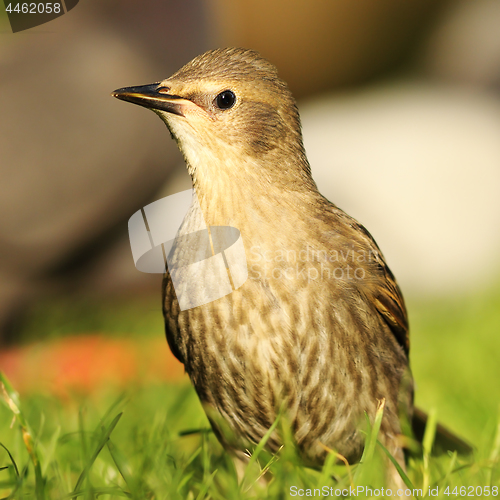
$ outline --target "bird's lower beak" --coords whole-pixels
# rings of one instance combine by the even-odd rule
[[[168,90],[159,83],[156,83],[147,85],[122,88],[114,91],[111,95],[119,99],[143,106],[153,110],[161,110],[184,117],[182,110],[182,103],[187,101],[178,95],[167,94]]]

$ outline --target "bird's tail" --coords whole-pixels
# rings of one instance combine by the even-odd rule
[[[435,454],[440,454],[449,451],[455,451],[461,455],[468,455],[473,453],[473,447],[461,438],[442,425],[438,423],[436,427],[436,433],[432,453]],[[416,407],[415,407],[413,412],[412,427],[414,438],[420,443],[422,443],[426,426],[428,421],[428,415],[422,410]]]

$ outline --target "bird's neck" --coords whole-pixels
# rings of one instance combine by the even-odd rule
[[[210,226],[230,225],[237,228],[249,237],[264,230],[268,231],[276,230],[283,226],[287,220],[311,217],[311,211],[321,197],[309,173],[308,165],[293,164],[286,160],[274,157],[268,160],[244,159],[229,154],[224,158],[203,158],[203,166],[188,167],[206,224]]]

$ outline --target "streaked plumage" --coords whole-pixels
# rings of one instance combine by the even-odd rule
[[[300,453],[307,465],[319,467],[325,458],[324,445],[339,452],[352,462],[359,459],[363,448],[364,412],[373,417],[379,400],[387,400],[381,435],[389,449],[403,462],[397,437],[401,432],[400,411],[411,419],[413,408],[413,385],[408,366],[409,341],[407,316],[402,294],[376,243],[364,227],[327,200],[317,191],[303,147],[299,116],[294,99],[274,67],[253,51],[242,49],[218,49],[200,55],[168,79],[153,85],[117,90],[115,96],[153,109],[165,122],[185,158],[204,217],[209,226],[229,225],[240,229],[245,248],[250,278],[239,289],[210,303],[181,312],[168,272],[163,281],[163,304],[167,338],[172,351],[184,365],[219,438],[227,448],[242,457],[247,449],[260,440],[273,422],[281,405],[286,407]],[[221,93],[231,91],[237,100],[226,109],[220,109]],[[276,434],[268,444],[274,452],[280,444]]]

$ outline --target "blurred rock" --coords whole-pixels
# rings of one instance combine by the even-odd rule
[[[13,320],[31,300],[48,293],[100,293],[157,288],[162,277],[140,273],[134,268],[128,242],[127,221],[131,214],[151,201],[189,187],[189,180],[174,142],[168,140],[168,132],[151,112],[113,100],[109,95],[115,88],[161,80],[208,47],[207,10],[214,24],[212,31],[218,45],[240,45],[257,49],[277,65],[281,74],[298,96],[364,81],[394,68],[411,54],[444,5],[451,5],[430,36],[423,62],[427,74],[491,86],[499,83],[498,3],[492,0],[452,2],[425,0],[361,0],[354,2],[262,0],[165,1],[85,0],[69,13],[48,24],[14,35],[3,33],[0,49],[0,213],[0,345]],[[436,292],[481,285],[497,272],[499,206],[496,194],[499,178],[499,114],[497,98],[447,87],[406,83],[348,93],[303,104],[304,133],[314,173],[324,194],[366,224],[380,243],[405,290]]]
[[[435,76],[449,81],[465,83],[470,85],[500,88],[500,3],[496,0],[463,0],[455,2],[450,2],[449,8],[445,10],[429,36],[421,55],[421,63],[428,75]]]
[[[314,0],[306,2],[302,0],[211,0],[211,17],[215,30],[214,36],[219,46],[240,46],[256,49],[278,67],[280,75],[288,84],[297,97],[337,87],[360,83],[393,68],[406,59],[424,34],[428,25],[446,2],[442,0],[362,0],[348,1]]]
[[[397,82],[361,91],[334,95],[300,103],[305,143],[313,174],[320,190],[325,196],[365,225],[377,241],[406,294],[431,294],[467,292],[498,279],[500,268],[500,198],[497,193],[500,183],[500,100],[488,94],[442,85],[412,82]]]
[[[154,1],[141,2],[142,18],[133,2],[110,2],[121,15],[111,22],[101,3],[88,0],[79,4],[74,10],[50,23],[25,32],[14,34],[3,33],[0,48],[0,146],[1,156],[0,213],[0,340],[15,311],[21,312],[27,301],[51,289],[77,289],[87,278],[97,256],[120,236],[125,237],[130,215],[155,198],[173,165],[182,161],[174,142],[167,140],[168,132],[153,113],[115,100],[109,95],[115,88],[158,81],[177,69],[180,58],[184,62],[206,49],[201,15],[190,19],[180,1],[163,2],[160,7]],[[155,41],[167,41],[182,31],[190,33],[190,44],[180,44],[173,50],[164,47],[161,53],[154,45]],[[157,19],[146,37],[143,24],[148,15]],[[149,281],[151,277],[137,273],[137,279]],[[147,52],[148,36],[153,48]],[[199,2],[192,2],[187,13]],[[140,36],[145,46],[136,41]]]
[[[158,307],[160,307],[160,297],[162,274],[146,274],[138,271],[135,267],[130,246],[127,223],[121,225],[116,242],[110,247],[101,251],[99,256],[94,258],[89,272],[80,273],[79,284],[82,290],[96,290],[103,294],[116,294],[117,290],[124,291],[134,291],[134,295],[142,293],[147,294],[152,291],[158,295]],[[182,161],[173,166],[168,177],[154,197],[155,200],[192,188],[192,183],[184,162]],[[168,141],[168,133],[165,129],[163,141]]]

